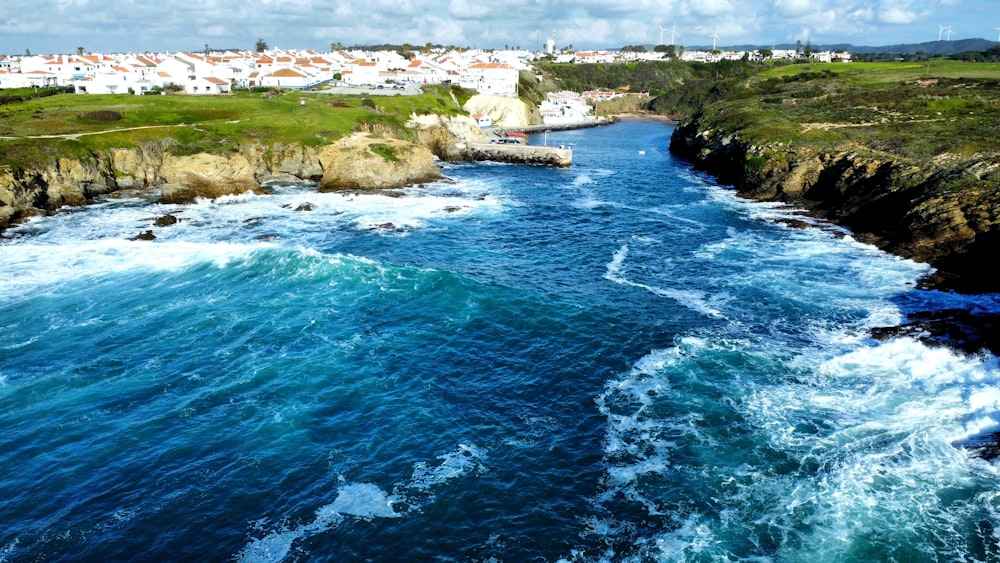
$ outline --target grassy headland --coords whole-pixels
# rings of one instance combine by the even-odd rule
[[[1000,282],[982,272],[981,265],[996,253],[1000,232],[1000,121],[1000,64],[938,60],[916,63],[866,63],[782,66],[765,68],[720,99],[703,105],[676,130],[671,148],[751,197],[794,202],[825,218],[850,227],[857,236],[894,253],[934,265],[938,270],[933,282],[943,287],[968,291],[1000,291]]]
[[[278,143],[317,146],[329,144],[354,131],[365,131],[402,138],[412,138],[414,134],[404,125],[412,114],[458,115],[465,113],[454,103],[450,87],[434,87],[414,96],[349,96],[297,91],[241,92],[220,96],[167,95],[163,96],[87,95],[62,94],[28,99],[0,105],[0,166],[29,168],[59,157],[73,157],[113,148],[140,146],[149,141],[171,139],[170,152],[177,155],[199,153],[222,154],[236,151],[241,143],[255,142],[267,145]]]
[[[919,161],[935,158],[946,154],[963,155],[1000,152],[1000,141],[995,133],[1000,122],[1000,63],[968,63],[940,60],[923,63],[850,63],[814,65],[791,65],[766,69],[747,81],[742,89],[723,99],[702,107],[699,119],[716,127],[739,133],[749,142],[773,143],[777,142],[824,150],[841,143],[855,143],[859,149],[888,153],[897,157]]]

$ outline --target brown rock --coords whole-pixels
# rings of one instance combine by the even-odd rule
[[[373,137],[365,134],[355,134],[338,144],[330,145],[320,150],[319,158],[324,170],[319,191],[391,189],[437,180],[442,176],[429,149],[406,141]],[[385,157],[390,152],[394,158]]]

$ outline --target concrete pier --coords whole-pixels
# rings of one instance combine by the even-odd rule
[[[511,163],[548,165],[559,167],[569,167],[572,163],[572,149],[546,146],[507,144],[477,143],[469,143],[463,149],[469,159],[479,161],[483,160]]]

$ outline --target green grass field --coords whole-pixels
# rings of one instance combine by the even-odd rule
[[[861,148],[919,161],[943,154],[966,155],[977,153],[1000,154],[1000,138],[995,134],[1000,128],[1000,63],[974,63],[945,60],[935,60],[921,63],[867,63],[791,64],[769,68],[751,79],[741,93],[705,107],[705,119],[719,127],[739,132],[745,138],[758,143],[775,142],[826,151],[845,142]]]
[[[840,75],[852,75],[870,82],[889,82],[913,80],[924,78],[945,78],[956,79],[967,78],[1000,80],[1000,63],[978,63],[957,61],[948,59],[936,59],[923,62],[866,62],[789,64],[777,65],[760,73],[761,78],[782,78],[803,73],[825,72]]]
[[[412,134],[404,125],[412,114],[465,114],[452,100],[451,92],[446,87],[435,87],[415,96],[362,97],[291,91],[279,94],[247,92],[216,96],[194,96],[178,94],[159,96],[95,95],[62,94],[0,106],[0,164],[18,166],[57,156],[76,156],[90,151],[133,146],[168,137],[175,141],[170,150],[177,153],[234,151],[244,142],[295,143],[310,146],[329,144],[354,131],[366,128],[405,138]],[[103,115],[121,116],[114,120],[98,119]]]

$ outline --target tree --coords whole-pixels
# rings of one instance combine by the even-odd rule
[[[758,51],[760,55],[766,59],[768,59],[772,57],[774,52],[770,49],[761,49]]]
[[[255,47],[255,51],[259,52],[263,52],[268,50],[268,46],[266,42],[260,37],[256,42]]]
[[[330,48],[331,52],[336,51],[338,51],[344,49],[344,47],[342,43],[338,41],[339,42],[334,42],[330,44]]]
[[[81,56],[82,56],[85,50],[85,48],[81,46],[78,46],[77,49],[77,54]]]
[[[29,56],[28,57],[32,56],[32,55],[29,48],[28,50],[26,47],[25,52],[25,56]]]
[[[204,48],[204,53],[207,57],[211,52],[211,49],[208,43],[205,43]]]

